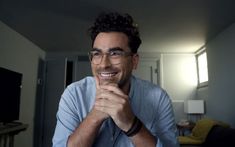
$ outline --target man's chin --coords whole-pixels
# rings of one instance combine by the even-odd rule
[[[106,85],[113,84],[117,84],[118,83],[117,80],[113,79],[103,79],[101,80],[100,81],[100,85]]]

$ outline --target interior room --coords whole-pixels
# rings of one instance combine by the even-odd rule
[[[15,0],[0,0],[0,67],[22,74],[22,78],[20,98],[19,117],[17,121],[27,125],[27,128],[14,136],[14,147],[50,147],[53,134],[56,122],[56,114],[60,97],[66,86],[72,82],[77,81],[86,76],[91,75],[89,60],[87,54],[91,47],[91,43],[87,30],[97,16],[102,12],[115,11],[132,15],[136,24],[138,24],[142,41],[139,51],[140,61],[139,66],[133,74],[159,85],[166,90],[171,98],[174,110],[176,124],[189,124],[194,123],[192,128],[179,128],[185,135],[190,134],[197,121],[207,118],[221,122],[227,125],[231,128],[235,128],[235,110],[234,106],[235,102],[235,70],[234,66],[235,62],[235,8],[235,1],[189,0],[172,1],[150,0],[146,1],[118,0],[120,1],[96,0],[89,1],[83,0],[72,1],[60,0],[52,0],[48,1],[44,0],[19,1]],[[207,70],[207,78],[201,81],[199,64]],[[204,60],[201,65],[199,57],[204,53]]]

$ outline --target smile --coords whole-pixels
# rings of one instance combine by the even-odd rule
[[[103,72],[99,73],[100,76],[105,78],[109,78],[114,76],[118,73],[116,72]]]

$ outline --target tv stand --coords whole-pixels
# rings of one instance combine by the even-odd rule
[[[14,136],[18,134],[20,132],[26,130],[28,126],[27,124],[23,124],[19,122],[14,122],[10,123],[5,123],[4,125],[0,125],[0,147],[14,147]]]

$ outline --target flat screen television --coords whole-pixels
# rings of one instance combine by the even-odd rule
[[[3,123],[7,123],[19,120],[20,101],[21,86],[22,78],[22,74],[17,72],[13,71],[0,67],[0,122]]]

